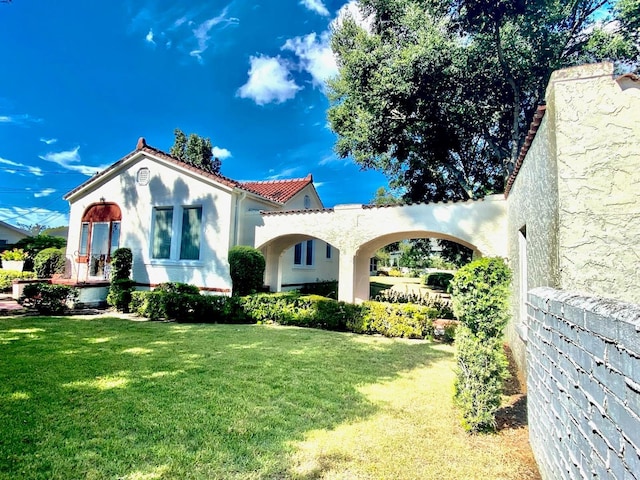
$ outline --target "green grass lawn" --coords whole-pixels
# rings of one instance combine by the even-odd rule
[[[513,479],[536,478],[523,456],[509,448],[502,435],[471,437],[463,432],[451,403],[453,372],[453,348],[445,345],[297,328],[250,325],[189,325],[133,321],[111,318],[83,319],[78,318],[0,318],[0,479],[308,479]]]

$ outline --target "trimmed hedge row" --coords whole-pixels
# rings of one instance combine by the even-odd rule
[[[241,323],[274,323],[304,327],[369,334],[381,334],[388,337],[429,338],[433,336],[433,319],[438,317],[438,310],[430,307],[407,304],[398,305],[373,301],[355,305],[316,295],[302,295],[296,292],[291,292],[272,294],[257,294],[240,297],[202,295],[193,291],[184,291],[188,286],[181,284],[165,284],[152,291],[140,291],[132,293],[132,300],[129,306],[130,311],[153,320],[174,320],[180,322]]]
[[[36,278],[35,272],[30,272],[26,271],[22,272],[15,270],[0,270],[0,291],[4,291],[12,289],[13,280],[30,279]]]

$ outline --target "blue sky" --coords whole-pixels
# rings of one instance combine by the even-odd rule
[[[0,219],[12,224],[66,226],[68,205],[61,196],[134,149],[138,138],[144,136],[149,145],[168,151],[173,143],[173,129],[210,137],[222,162],[222,173],[239,181],[302,177],[311,172],[325,207],[343,203],[367,203],[386,181],[379,172],[363,172],[349,160],[338,159],[333,152],[335,137],[326,124],[328,102],[323,89],[324,80],[335,73],[335,63],[328,47],[330,25],[350,4],[339,0],[235,1],[171,1],[159,0],[108,2],[75,1],[15,0],[10,4],[0,4],[0,64],[4,65],[0,80]]]

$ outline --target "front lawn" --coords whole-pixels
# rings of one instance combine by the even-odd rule
[[[518,479],[537,478],[527,453],[511,449],[503,434],[471,437],[464,433],[451,403],[453,372],[453,347],[424,342],[305,329],[254,325],[189,325],[108,318],[0,318],[0,479],[235,479]]]

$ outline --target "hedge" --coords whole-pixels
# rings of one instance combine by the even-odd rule
[[[30,272],[26,271],[22,272],[15,270],[0,270],[0,291],[10,290],[12,286],[14,280],[31,279],[37,278],[35,272]]]
[[[372,301],[357,305],[347,303],[316,295],[302,295],[297,292],[289,292],[273,294],[256,294],[239,297],[213,296],[190,292],[177,291],[186,289],[176,284],[164,284],[152,291],[143,291],[133,292],[129,310],[152,320],[173,320],[183,322],[242,323],[275,323],[280,324],[368,334],[379,334],[390,337],[421,338],[430,338],[433,334],[433,319],[438,317],[439,312],[435,308],[417,305],[403,304],[398,305]]]

